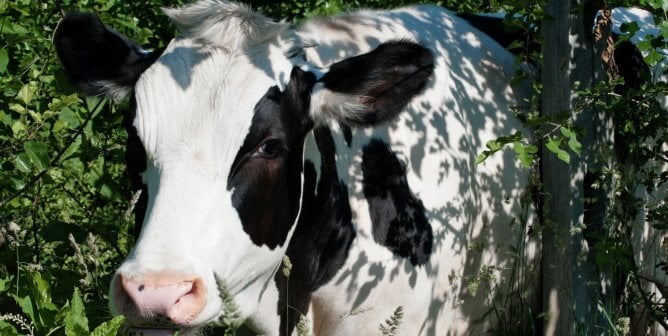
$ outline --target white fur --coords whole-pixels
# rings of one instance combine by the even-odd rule
[[[366,107],[364,104],[365,97],[361,96],[352,96],[348,94],[337,93],[327,89],[320,83],[317,83],[313,91],[311,97],[310,115],[316,124],[322,124],[329,120],[335,119],[340,120],[349,119],[347,120],[363,121],[363,116],[361,115],[364,111]]]
[[[335,135],[337,149],[337,169],[348,188],[357,234],[345,265],[331,281],[313,294],[311,310],[315,335],[377,335],[379,325],[389,318],[398,306],[403,306],[404,316],[397,335],[454,335],[483,332],[490,324],[489,320],[476,321],[492,308],[491,299],[498,291],[480,292],[473,298],[467,287],[485,267],[493,267],[492,274],[498,284],[506,284],[513,263],[507,254],[524,228],[513,220],[520,214],[519,200],[524,193],[527,172],[519,169],[512,155],[495,155],[479,167],[475,165],[475,156],[483,150],[486,142],[504,134],[511,134],[522,127],[511,113],[527,92],[509,85],[514,69],[513,57],[494,42],[480,34],[450,12],[429,5],[383,12],[365,11],[332,20],[345,24],[354,34],[348,34],[320,21],[308,23],[296,33],[317,46],[305,50],[308,60],[319,66],[327,66],[344,58],[369,51],[384,41],[398,38],[416,40],[436,52],[436,73],[424,92],[413,100],[395,122],[370,129],[354,129],[352,147],[349,152],[342,136]],[[433,254],[426,265],[415,268],[405,259],[394,255],[386,248],[378,245],[373,239],[368,206],[362,191],[361,152],[370,137],[385,139],[400,156],[412,159],[407,165],[409,185],[424,203],[435,237]],[[344,111],[332,112],[319,106],[332,106],[327,102],[341,99],[325,92],[312,103],[312,109],[327,121]],[[526,256],[532,262],[537,245],[530,241]],[[309,152],[316,152],[314,143],[308,142]],[[337,130],[336,121],[331,121],[331,129]],[[503,202],[507,194],[509,202]]]
[[[187,5],[180,9],[164,8],[164,13],[169,16],[183,34],[191,38],[201,40],[205,44],[213,45],[231,50],[245,49],[249,43],[258,44],[275,38],[289,26],[284,23],[277,23],[259,14],[255,13],[248,7],[239,3],[214,0],[203,0]]]

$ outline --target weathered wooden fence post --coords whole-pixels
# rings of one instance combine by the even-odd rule
[[[592,30],[596,11],[604,6],[602,1],[550,0],[546,8],[546,16],[542,28],[544,40],[542,78],[543,87],[542,110],[544,116],[553,117],[566,112],[576,125],[584,128],[586,134],[582,141],[583,147],[582,158],[571,156],[570,165],[563,162],[553,153],[543,149],[541,174],[545,196],[542,267],[544,311],[548,313],[545,334],[550,335],[571,335],[592,332],[589,328],[603,321],[596,304],[601,298],[600,287],[601,277],[594,263],[593,247],[589,245],[584,235],[586,224],[594,229],[603,227],[607,205],[606,194],[586,187],[595,180],[601,166],[596,157],[597,150],[603,146],[610,146],[612,139],[612,127],[604,112],[585,107],[577,112],[575,104],[577,97],[573,88],[586,89],[603,77],[599,55],[603,48],[594,48]],[[593,206],[585,206],[585,196],[597,199]]]

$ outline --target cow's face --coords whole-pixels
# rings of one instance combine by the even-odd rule
[[[114,276],[110,294],[112,311],[126,315],[128,324],[137,328],[189,329],[220,320],[225,299],[233,302],[241,319],[254,317],[262,300],[276,301],[277,290],[271,279],[279,267],[300,211],[304,137],[314,124],[328,118],[358,125],[371,125],[394,117],[423,86],[433,70],[433,60],[430,52],[417,44],[403,41],[384,44],[370,53],[336,63],[321,77],[295,66],[285,51],[294,51],[293,42],[285,43],[286,29],[237,5],[211,2],[203,2],[170,14],[186,33],[173,41],[159,56],[144,52],[125,38],[106,28],[93,16],[77,15],[64,19],[58,30],[55,39],[60,58],[77,87],[85,93],[111,95],[133,88],[136,109],[132,123],[145,154],[146,168],[141,177],[148,191],[148,202],[141,232],[135,247]]]
[[[200,323],[215,319],[221,311],[219,292],[222,285],[229,291],[242,316],[250,316],[257,308],[258,302],[280,262],[299,211],[301,182],[303,140],[309,125],[304,117],[308,115],[308,94],[315,81],[314,76],[300,70],[287,67],[286,76],[292,76],[282,91],[277,82],[245,55],[214,47],[197,45],[186,39],[172,41],[157,61],[142,74],[135,87],[136,110],[133,125],[146,155],[146,169],[142,175],[148,194],[148,206],[136,247],[118,271],[112,289],[112,307],[132,316],[136,309],[141,323],[155,300],[137,289],[153,281],[156,288],[172,285],[176,281],[192,282],[193,291],[202,290],[201,301],[185,307],[186,313],[166,313],[176,322]]]

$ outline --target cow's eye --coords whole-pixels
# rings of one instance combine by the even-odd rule
[[[265,141],[262,145],[259,146],[256,153],[263,156],[273,158],[280,154],[284,149],[284,147],[281,141],[277,139],[270,139]]]

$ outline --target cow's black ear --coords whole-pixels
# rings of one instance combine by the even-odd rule
[[[369,53],[346,59],[332,65],[328,71],[321,78],[312,95],[311,112],[316,120],[332,117],[351,125],[366,126],[378,124],[395,118],[415,95],[422,91],[434,70],[434,56],[430,50],[417,43],[403,40],[385,42]]]
[[[312,128],[313,122],[309,114],[311,93],[316,82],[316,76],[311,72],[305,71],[296,66],[291,70],[290,79],[285,90],[286,95],[282,101],[284,109],[292,112],[294,117],[297,119],[301,127],[305,130]]]
[[[159,55],[157,52],[146,52],[133,42],[119,33],[106,27],[96,15],[76,13],[67,15],[59,24],[54,35],[54,41],[58,56],[70,79],[78,90],[87,95],[100,95],[120,98],[132,89],[142,72],[152,64]]]

